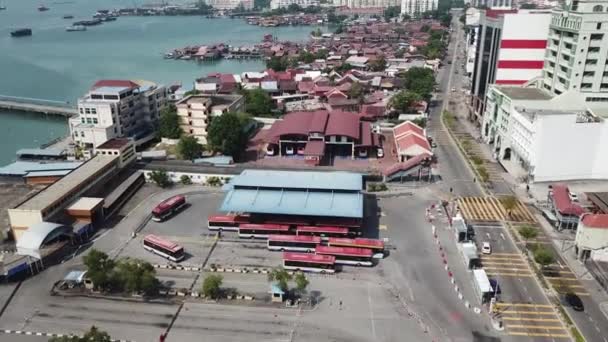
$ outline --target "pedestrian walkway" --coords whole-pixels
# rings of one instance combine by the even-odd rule
[[[531,271],[526,261],[522,257],[520,253],[494,253],[490,255],[481,255],[481,263],[488,276],[514,277],[519,278],[527,278],[532,277]]]
[[[507,303],[501,302],[494,305],[494,313],[497,317],[501,317],[504,323],[506,334],[514,336],[539,337],[560,338],[569,339],[570,337],[566,328],[561,321],[554,310],[552,305],[546,304],[522,303]]]
[[[535,222],[534,216],[530,212],[525,205],[518,201],[513,209],[508,213],[498,198],[491,196],[488,197],[462,197],[457,200],[457,204],[465,220],[473,222],[499,222],[503,221],[520,222]]]

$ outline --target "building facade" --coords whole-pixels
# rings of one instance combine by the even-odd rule
[[[78,100],[78,116],[69,120],[70,133],[75,144],[82,150],[85,157],[89,158],[93,155],[94,148],[113,138],[129,137],[133,139],[137,145],[147,142],[154,137],[161,109],[166,104],[167,98],[165,86],[159,86],[150,82],[122,80],[102,80],[97,82],[86,95]]]
[[[210,121],[213,116],[219,116],[228,112],[238,112],[244,110],[244,97],[240,95],[191,95],[181,100],[176,103],[177,113],[180,119],[180,126],[185,133],[196,137],[200,144],[207,144],[207,131]]]
[[[333,2],[334,6],[342,7],[355,8],[384,8],[392,6],[401,6],[401,0],[334,0]]]
[[[270,8],[274,10],[275,9],[288,7],[290,5],[294,4],[304,8],[307,7],[314,6],[318,6],[320,1],[316,0],[271,0],[270,4]]]
[[[583,93],[587,102],[608,102],[608,70],[607,66],[608,48],[608,1],[594,1],[581,0],[570,2],[568,10],[555,9],[552,13],[549,29],[549,37],[543,73],[543,87],[549,91],[558,95],[569,90],[573,90]]]
[[[433,11],[437,10],[438,6],[438,0],[401,0],[401,15],[407,15],[413,18],[419,17],[424,13],[429,11]]]
[[[471,74],[471,98],[478,121],[483,112],[484,101],[488,86],[493,83],[505,85],[520,85],[541,76],[542,72],[545,49],[547,42],[549,21],[551,17],[551,12],[546,10],[540,10],[518,11],[510,10],[488,10],[480,12],[479,25],[475,29],[477,37],[469,37],[469,42],[475,49],[475,53],[469,53],[469,59],[473,59]]]
[[[132,139],[124,138],[116,138],[109,140],[104,143],[96,148],[96,154],[112,156],[119,156],[118,167],[123,168],[136,160],[136,150],[135,145]]]
[[[588,213],[583,215],[578,225],[575,240],[575,252],[578,259],[584,261],[588,259],[605,262],[608,261],[608,214],[592,214]]]
[[[249,10],[253,9],[254,5],[254,0],[206,0],[207,5],[209,5],[216,9],[223,10],[232,10],[237,8],[242,5],[245,10]]]

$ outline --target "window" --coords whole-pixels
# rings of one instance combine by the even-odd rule
[[[85,121],[85,118],[83,117],[82,116],[81,121],[84,125]]]
[[[590,83],[581,83],[581,89],[588,89],[592,87],[592,84]]]
[[[79,110],[80,114],[84,114],[84,112],[82,107],[80,107]]]
[[[86,122],[87,124],[91,124],[92,120],[91,122],[91,118],[86,118]]]
[[[90,108],[85,108],[85,112],[86,114],[90,114]]]
[[[586,100],[586,102],[608,102],[608,98],[596,97],[587,97]]]
[[[594,76],[595,74],[595,72],[593,71],[585,71],[583,74],[583,76]]]
[[[591,34],[590,37],[591,40],[601,40],[603,38],[603,34],[595,33],[597,34]]]
[[[91,114],[97,114],[96,109],[97,108],[91,108]]]
[[[97,118],[93,118],[93,120],[92,118],[93,124],[98,124],[98,119]]]
[[[596,29],[599,30],[601,29],[602,23],[597,23],[596,25]]]
[[[85,137],[85,135],[84,131],[81,131],[81,137]]]
[[[588,59],[585,64],[588,65],[595,65],[597,64],[597,60],[595,59]]]
[[[593,12],[603,12],[603,7],[601,5],[597,5],[593,7]]]
[[[604,89],[608,88],[608,83],[601,83],[600,86],[600,88]]]
[[[595,52],[599,52],[600,50],[600,48],[598,47],[589,47],[588,52],[592,53]]]

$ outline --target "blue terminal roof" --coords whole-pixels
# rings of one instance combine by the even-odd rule
[[[234,177],[226,188],[228,192],[221,206],[219,211],[291,215],[363,218],[362,175],[353,173],[339,172],[304,172],[282,171],[246,170],[238,176]]]
[[[9,176],[24,176],[31,172],[40,172],[63,171],[70,171],[76,168],[82,164],[82,162],[56,162],[58,163],[50,162],[37,162],[21,161],[18,161],[2,167],[0,167],[0,175]]]
[[[295,189],[343,190],[348,191],[362,191],[363,179],[362,174],[346,172],[315,172],[293,171],[250,170],[244,170],[240,175],[235,177],[230,181],[230,185],[236,188],[240,187],[271,188],[282,189],[286,188]]]

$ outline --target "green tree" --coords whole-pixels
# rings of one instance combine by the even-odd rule
[[[257,88],[259,89],[247,90],[244,91],[245,101],[245,111],[249,114],[253,116],[258,116],[267,117],[272,116],[271,113],[274,108],[274,104],[271,97],[262,89]]]
[[[321,37],[323,33],[320,28],[318,28],[310,33],[314,37]]]
[[[391,99],[389,103],[390,107],[397,111],[401,113],[406,113],[410,112],[414,104],[423,99],[418,93],[411,91],[401,91],[394,95]]]
[[[312,63],[316,59],[315,55],[310,52],[306,51],[303,51],[299,53],[298,60],[302,62],[303,63],[308,64]]]
[[[537,229],[531,226],[523,226],[518,229],[519,235],[524,239],[526,250],[528,247],[528,241],[537,237],[538,233]]]
[[[165,188],[171,185],[172,183],[166,171],[164,170],[156,170],[151,172],[149,176],[152,181],[158,186],[162,188]]]
[[[350,70],[354,68],[353,67],[351,64],[347,63],[343,63],[334,69],[340,73],[342,73]]]
[[[352,99],[357,99],[361,102],[363,101],[365,94],[365,87],[358,82],[354,82],[348,92],[348,96]]]
[[[386,70],[387,62],[384,56],[380,56],[380,57],[374,60],[370,63],[370,67],[371,71],[378,72]]]
[[[192,184],[192,182],[191,178],[187,175],[182,175],[180,178],[180,182],[184,185],[188,185]]]
[[[245,131],[245,127],[247,118],[237,115],[237,113],[229,112],[213,119],[208,129],[207,141],[210,149],[216,152],[221,152],[226,155],[231,155],[235,160],[245,148],[247,141],[247,136]]]
[[[290,63],[289,59],[286,57],[280,57],[272,56],[266,63],[266,67],[275,71],[284,71],[289,67]]]
[[[301,295],[301,294],[305,293],[306,289],[309,285],[309,281],[306,277],[304,273],[300,272],[299,272],[295,275],[294,280],[296,285],[296,289],[297,293]]]
[[[389,22],[391,18],[398,18],[400,15],[401,10],[400,6],[388,6],[384,11],[384,15],[385,21]]]
[[[427,119],[422,117],[418,118],[415,119],[411,121],[413,122],[413,123],[421,127],[421,128],[425,128],[426,127]]]
[[[518,201],[516,197],[511,195],[507,196],[503,196],[499,199],[502,205],[506,211],[509,218],[511,218],[512,213],[513,209],[515,209],[518,203]]]
[[[408,90],[418,93],[421,96],[426,100],[430,99],[435,86],[435,77],[433,72],[431,69],[422,67],[413,67],[398,76],[403,79],[405,88]]]
[[[209,275],[204,279],[201,291],[205,297],[209,297],[210,298],[215,299],[219,298],[221,291],[221,286],[223,281],[223,277],[219,275]]]
[[[283,291],[286,292],[288,291],[288,282],[291,281],[292,277],[285,269],[281,267],[279,267],[272,269],[272,270],[268,275],[268,281],[271,282],[276,282],[278,287]]]
[[[48,342],[112,342],[113,340],[108,333],[100,330],[96,327],[92,326],[89,331],[85,333],[82,337],[78,336],[70,335],[72,336],[52,337]]]
[[[405,54],[405,50],[403,49],[398,49],[395,53],[395,55],[394,53],[395,58],[403,58]]]
[[[105,290],[110,288],[112,274],[115,264],[114,262],[107,254],[96,249],[92,249],[83,259],[84,264],[87,269],[87,277],[92,281],[94,286],[96,289]]]
[[[534,253],[534,258],[537,263],[541,265],[542,269],[543,268],[551,264],[555,261],[555,257],[552,251],[551,251],[545,247],[539,245],[535,248]]]
[[[142,260],[129,258],[124,258],[117,262],[115,271],[117,278],[122,286],[122,289],[127,292],[132,293],[153,294],[157,289],[159,284],[156,278],[156,272],[154,267],[149,263]]]
[[[159,135],[164,138],[177,139],[181,136],[182,132],[180,125],[180,119],[177,114],[177,110],[174,104],[166,106],[160,111],[159,128]]]
[[[181,137],[177,145],[177,150],[182,159],[187,160],[193,160],[199,157],[203,151],[203,147],[198,141],[196,137],[188,135]]]

